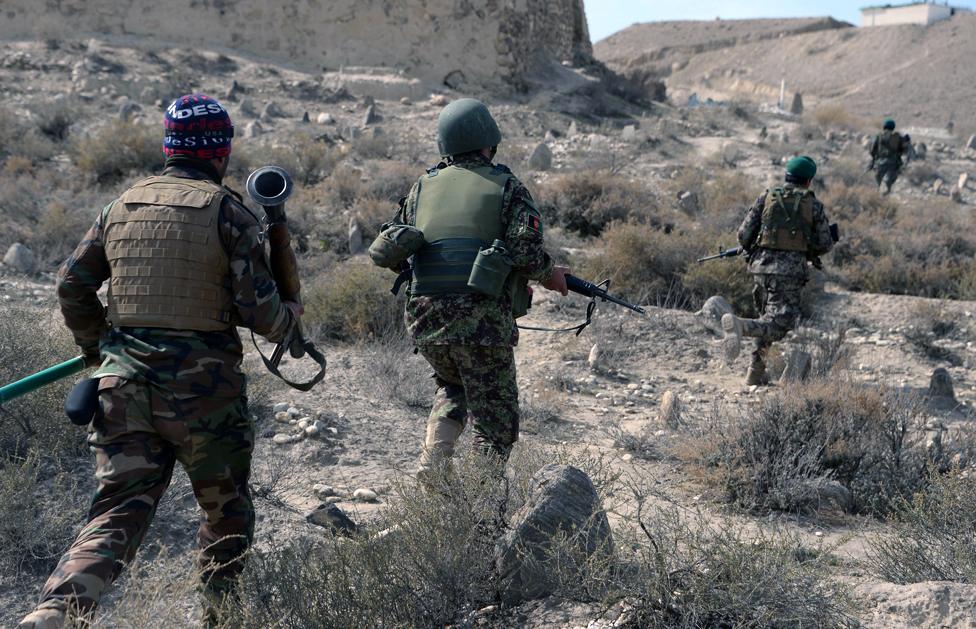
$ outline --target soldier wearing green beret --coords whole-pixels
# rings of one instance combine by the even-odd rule
[[[519,403],[513,347],[519,342],[515,318],[523,314],[530,292],[526,281],[538,281],[544,288],[567,295],[566,268],[555,264],[543,245],[543,226],[539,212],[528,190],[507,167],[492,162],[502,135],[486,105],[474,99],[460,99],[447,105],[438,117],[438,145],[443,161],[421,176],[402,203],[397,222],[423,231],[423,245],[413,254],[405,318],[408,331],[420,353],[432,367],[438,388],[428,422],[417,475],[422,481],[436,466],[449,460],[466,423],[471,422],[476,448],[502,462],[507,458],[519,432]],[[502,275],[507,277],[498,292],[486,291],[473,278],[480,251],[489,249],[505,260]]]
[[[768,189],[747,212],[737,234],[740,245],[749,256],[749,271],[754,277],[756,286],[754,293],[761,315],[755,319],[741,318],[731,314],[724,315],[721,321],[726,337],[724,342],[726,358],[730,363],[739,355],[742,336],[756,338],[756,343],[747,377],[747,385],[768,384],[765,359],[771,344],[780,340],[796,325],[800,315],[801,290],[809,278],[808,266],[832,248],[833,241],[823,205],[817,200],[810,186],[817,171],[816,163],[808,156],[792,158],[787,165],[785,185]]]
[[[907,135],[901,135],[895,131],[896,125],[895,121],[889,118],[884,121],[882,132],[875,137],[870,151],[871,159],[871,168],[875,170],[876,185],[880,188],[884,183],[885,187],[884,194],[889,194],[904,165],[903,156],[911,157],[913,152]]]

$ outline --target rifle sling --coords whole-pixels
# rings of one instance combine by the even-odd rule
[[[326,357],[316,348],[312,342],[300,336],[298,341],[308,356],[319,365],[320,369],[313,378],[306,382],[302,383],[294,382],[283,376],[275,363],[267,358],[260,349],[257,344],[255,334],[251,332],[252,341],[264,364],[267,370],[280,379],[289,386],[299,391],[306,392],[310,390],[317,384],[323,380],[326,372]],[[291,334],[278,345],[288,345],[293,340]]]

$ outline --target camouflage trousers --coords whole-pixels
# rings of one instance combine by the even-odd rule
[[[433,368],[438,387],[428,422],[420,463],[421,473],[437,462],[446,460],[453,456],[456,443],[470,415],[474,442],[481,452],[506,459],[518,437],[519,425],[519,408],[514,349],[510,346],[427,345],[419,347],[419,351]]]
[[[774,342],[781,340],[795,327],[801,315],[801,296],[806,280],[802,278],[783,275],[767,274],[754,275],[755,287],[754,294],[760,314],[758,319],[743,319],[743,335],[756,338],[756,346],[753,355],[753,363],[763,363],[768,350]]]
[[[900,173],[901,165],[896,162],[882,162],[876,165],[875,174],[876,184],[880,187],[883,182],[889,191],[896,181]]]
[[[116,377],[103,377],[98,388],[103,414],[90,425],[88,441],[95,456],[97,486],[86,524],[43,587],[39,607],[72,608],[86,613],[96,606],[104,590],[133,558],[153,518],[158,503],[170,482],[176,460],[183,465],[203,513],[198,532],[199,562],[203,593],[213,607],[232,594],[243,565],[243,557],[253,538],[255,516],[248,485],[255,430],[247,412],[246,398],[218,399],[205,396],[175,397],[166,391]]]

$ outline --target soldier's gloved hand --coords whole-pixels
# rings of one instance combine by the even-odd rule
[[[564,296],[568,295],[568,289],[565,275],[569,273],[570,269],[569,267],[559,266],[554,266],[550,278],[541,284],[543,287],[549,290],[557,292]]]
[[[284,305],[292,312],[293,316],[296,321],[304,314],[304,308],[302,304],[298,302],[286,300],[282,300],[283,305]]]
[[[93,366],[98,365],[101,361],[100,351],[98,341],[93,344],[86,344],[81,346],[82,351],[82,355],[87,366]]]

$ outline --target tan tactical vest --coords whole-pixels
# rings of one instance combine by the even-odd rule
[[[789,187],[784,188],[774,188],[767,191],[762,212],[761,229],[758,244],[762,248],[787,251],[807,252],[813,235],[813,204],[815,197],[813,191]]]
[[[506,185],[512,176],[507,170],[486,166],[473,169],[450,166],[421,177],[416,209],[415,226],[422,231],[427,244],[418,251],[414,258],[411,293],[417,295],[474,292],[467,283],[475,259],[480,249],[491,244],[494,239],[503,239],[505,230],[502,222],[503,198]]]
[[[231,325],[233,301],[229,268],[229,258],[220,241],[218,230],[218,216],[226,191],[214,182],[156,175],[138,182],[109,207],[104,227],[105,248],[111,271],[108,293],[108,316],[113,325],[125,327],[145,327],[203,331],[226,330]]]

